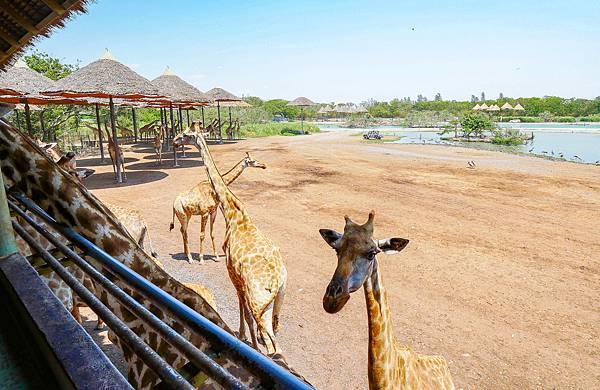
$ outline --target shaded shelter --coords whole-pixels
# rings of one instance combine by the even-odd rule
[[[114,98],[119,98],[131,101],[139,100],[143,98],[149,99],[162,97],[155,86],[126,66],[116,61],[107,50],[101,58],[79,69],[63,79],[57,81],[53,87],[43,92],[48,95],[81,98],[103,98],[109,100],[111,128],[116,151],[119,147],[118,143],[115,120]],[[117,179],[119,183],[124,182],[121,170],[121,163],[119,153],[115,153]]]
[[[19,103],[23,104],[24,108],[28,134],[33,138],[33,131],[31,121],[31,116],[28,96],[33,95],[39,95],[40,92],[50,88],[54,85],[54,81],[35,71],[28,67],[22,59],[19,59],[14,66],[4,72],[0,72],[0,90],[5,90],[14,92],[11,96],[19,96]],[[44,99],[41,96],[37,101]],[[0,101],[9,102],[9,101],[0,99]]]
[[[293,106],[300,107],[301,109],[301,131],[303,135],[304,133],[303,127],[304,117],[304,108],[316,105],[316,103],[312,102],[312,101],[305,97],[299,97],[295,99],[294,100],[287,103],[288,106]]]
[[[477,111],[481,109],[480,105],[478,104],[477,104],[471,109]]]
[[[63,28],[63,23],[78,13],[85,12],[85,8],[88,1],[82,0],[2,0],[0,10],[0,70],[4,68],[14,57],[32,43],[36,37],[50,35],[53,28]]]
[[[167,67],[162,75],[151,81],[161,94],[169,99],[168,103],[168,107],[170,111],[171,121],[171,134],[174,139],[176,132],[174,125],[174,115],[173,110],[174,106],[178,108],[178,113],[180,130],[183,130],[183,119],[182,108],[186,107],[206,105],[210,104],[210,98],[202,92],[176,75]],[[177,159],[177,151],[173,147],[174,166],[178,166]],[[189,123],[189,115],[188,120]]]
[[[504,110],[512,110],[513,108],[511,104],[507,102],[505,104],[501,106],[501,109]]]
[[[222,126],[220,108],[222,103],[231,102],[238,102],[242,100],[242,99],[227,91],[221,88],[216,88],[209,90],[206,94],[212,101],[216,103],[218,118],[219,142],[221,143],[223,142],[222,135]],[[203,119],[204,121],[204,114]]]
[[[513,110],[518,111],[523,111],[525,110],[523,106],[519,103],[517,103],[513,108]]]

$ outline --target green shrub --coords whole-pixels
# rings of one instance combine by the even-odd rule
[[[523,145],[525,137],[522,133],[517,130],[512,129],[508,129],[504,131],[496,131],[492,137],[490,141],[494,144],[510,146]]]
[[[299,135],[302,127],[300,122],[285,122],[281,123],[273,122],[268,123],[254,124],[243,124],[240,129],[242,137],[263,137],[279,135]],[[320,131],[319,127],[313,124],[308,123],[304,123],[303,127],[305,133],[316,133]]]

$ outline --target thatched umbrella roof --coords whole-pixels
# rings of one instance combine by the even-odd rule
[[[212,101],[218,102],[237,101],[241,101],[242,99],[227,91],[221,88],[216,87],[210,90],[205,93],[205,95],[209,97]]]
[[[360,105],[353,108],[353,113],[367,113],[368,111],[364,106]]]
[[[513,109],[512,105],[510,103],[506,102],[505,104],[501,106],[501,109],[504,110],[509,110]]]
[[[312,102],[312,101],[305,97],[299,97],[287,103],[288,106],[295,106],[306,107],[316,105],[316,103]]]
[[[490,107],[485,103],[484,103],[480,105],[480,110],[486,110]]]
[[[107,50],[105,54],[99,59],[75,71],[68,76],[57,81],[53,87],[44,91],[45,94],[69,97],[77,97],[120,98],[132,100],[136,100],[144,97],[148,98],[163,97],[155,86],[149,81],[118,61],[114,60],[111,54]]]
[[[210,103],[211,99],[195,87],[183,80],[172,72],[168,66],[162,75],[151,81],[151,82],[159,91],[163,95],[169,97],[175,103],[186,103],[189,105],[201,105]]]
[[[37,36],[48,36],[53,28],[62,28],[64,23],[77,13],[85,12],[86,0],[12,0],[8,1],[3,0],[0,9],[0,70],[4,68],[13,58],[33,41]]]
[[[223,101],[219,103],[221,107],[250,107],[252,106],[248,103],[242,100],[238,101]],[[217,104],[213,103],[211,104],[214,106]]]
[[[477,111],[481,109],[480,105],[477,103],[472,109],[476,111]]]
[[[495,105],[493,105],[488,108],[488,111],[500,111],[500,107],[499,106],[494,104]]]
[[[8,94],[29,95],[39,94],[40,92],[53,87],[55,83],[54,81],[28,67],[26,63],[21,58],[13,66],[4,72],[0,72],[0,95]],[[10,93],[4,93],[5,91]]]
[[[523,106],[519,103],[518,103],[513,107],[513,110],[520,111],[521,111],[525,110]]]

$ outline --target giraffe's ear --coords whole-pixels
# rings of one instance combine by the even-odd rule
[[[339,243],[342,237],[342,234],[330,229],[320,229],[319,231],[322,237],[333,249],[337,249],[339,245]]]
[[[405,248],[408,245],[409,241],[408,239],[393,237],[395,238],[389,238],[385,239],[377,240],[377,244],[380,249],[386,254],[394,254],[399,252]]]

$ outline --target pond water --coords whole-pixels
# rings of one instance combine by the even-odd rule
[[[541,124],[503,123],[499,125],[504,128],[514,128],[527,133],[533,132],[534,138],[523,145],[517,146],[502,146],[485,143],[464,143],[442,140],[436,129],[415,129],[396,126],[381,126],[364,129],[357,128],[351,129],[342,128],[336,125],[319,125],[323,131],[343,131],[364,132],[370,130],[393,132],[402,138],[391,143],[410,144],[446,144],[511,152],[515,152],[561,158],[571,161],[590,163],[600,163],[600,124],[567,124],[547,123]]]

